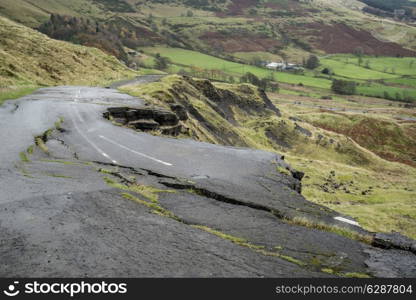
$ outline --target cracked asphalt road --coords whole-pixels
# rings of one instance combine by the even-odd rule
[[[278,154],[255,150],[219,146],[199,142],[154,136],[114,125],[101,116],[108,106],[139,107],[145,105],[144,101],[109,89],[85,87],[57,87],[44,89],[15,101],[10,101],[0,108],[0,136],[2,143],[0,150],[0,276],[57,277],[69,276],[98,277],[315,277],[334,276],[351,272],[372,273],[366,262],[373,247],[335,234],[288,224],[276,216],[292,219],[299,217],[364,233],[360,228],[334,219],[340,214],[309,202],[293,189],[293,179],[276,171],[276,165],[286,165]],[[147,207],[123,198],[120,191],[107,185],[103,179],[104,175],[96,170],[101,166],[120,172],[143,184],[164,189],[176,189],[176,193],[165,193],[160,198],[160,204],[181,218],[182,222],[155,214]],[[63,119],[60,131],[55,131],[47,143],[49,154],[44,153],[38,148],[24,161],[21,156],[34,142],[35,137],[54,127],[55,121]],[[279,255],[268,255],[209,232],[190,226],[190,224],[207,226],[225,234],[246,239],[250,243]],[[408,276],[416,275],[416,261],[406,253],[395,256],[398,261],[402,258]],[[385,277],[398,272],[381,263],[377,268],[383,268]],[[335,270],[331,275],[322,271],[325,267]],[[206,193],[197,196],[190,189]]]

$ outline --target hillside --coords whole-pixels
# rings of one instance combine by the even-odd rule
[[[53,38],[98,48],[122,61],[133,69],[154,68],[170,73],[177,73],[229,82],[239,81],[248,71],[260,78],[295,85],[303,85],[317,89],[316,94],[328,93],[334,79],[355,81],[357,86],[356,94],[406,102],[416,101],[415,76],[416,30],[409,14],[402,16],[379,15],[367,9],[380,10],[376,4],[370,7],[362,1],[334,1],[322,0],[306,1],[248,0],[202,1],[180,0],[173,1],[77,0],[70,3],[62,0],[50,1],[19,0],[15,1],[5,0],[0,6],[0,14],[37,29]],[[283,61],[305,67],[305,63],[311,54],[320,57],[320,64],[318,68],[300,71],[272,72],[265,67],[267,63]],[[155,58],[159,54],[167,60],[158,65]]]
[[[329,207],[357,218],[366,229],[380,231],[398,231],[415,238],[416,213],[412,200],[415,196],[415,150],[414,137],[416,133],[414,124],[394,120],[406,110],[393,108],[387,103],[373,101],[360,103],[361,111],[355,112],[356,107],[344,103],[340,111],[323,110],[316,104],[316,108],[296,105],[297,101],[288,102],[289,95],[270,94],[272,100],[280,110],[270,101],[267,95],[253,86],[245,84],[237,85],[218,83],[178,76],[168,76],[158,82],[135,86],[131,84],[120,89],[125,92],[145,98],[151,104],[169,109],[180,103],[184,108],[190,118],[182,122],[183,128],[179,138],[192,139],[230,146],[241,146],[283,153],[292,166],[306,174],[303,180],[303,194],[309,200]],[[339,105],[338,101],[323,100],[328,105]],[[374,114],[363,113],[374,108]]]
[[[105,54],[101,51],[97,49],[74,45],[69,43],[53,40],[38,32],[4,18],[0,16],[0,75],[1,89],[10,86],[35,85],[47,85],[84,84],[95,85],[117,80],[128,77],[133,76],[135,73],[123,66],[116,58]]]
[[[358,47],[362,47],[366,54],[413,56],[416,45],[412,37],[416,32],[416,28],[398,20],[390,20],[391,24],[387,26],[372,14],[363,12],[364,3],[356,1],[349,6],[338,1],[283,1],[269,0],[265,1],[255,0],[193,1],[187,0],[165,1],[161,0],[143,1],[112,0],[108,1],[94,0],[58,1],[4,0],[0,6],[0,14],[37,29],[48,20],[51,14],[86,18],[106,26],[113,23],[129,31],[136,29],[140,31],[139,40],[149,46],[156,43],[191,49],[218,55],[235,57],[240,52],[264,52],[273,53],[283,57],[303,57],[307,52],[328,53],[352,53]]]

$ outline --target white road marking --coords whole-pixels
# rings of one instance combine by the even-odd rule
[[[102,150],[89,139],[80,129],[75,121],[73,119],[74,126],[78,132],[93,148],[99,153],[103,156],[108,159],[114,164],[118,164],[118,162],[114,160],[106,153]],[[72,106],[70,107],[72,107],[74,112],[75,112],[75,108]]]
[[[334,217],[334,219],[342,222],[357,226],[360,226],[358,222],[344,218],[339,216],[340,217]]]
[[[166,162],[163,161],[147,155],[131,149],[116,142],[104,136],[100,135],[99,136],[100,138],[105,140],[108,142],[121,148],[135,154],[146,158],[162,164],[168,166],[173,166],[173,164]]]
[[[80,98],[81,91],[79,88],[77,92],[75,95],[74,102],[78,102],[79,96]]]
[[[75,107],[75,110],[74,110],[77,116],[81,123],[85,123],[85,121],[79,112],[78,108],[76,107],[78,106],[72,106]]]

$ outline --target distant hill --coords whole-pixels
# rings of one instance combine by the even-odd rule
[[[86,84],[93,85],[128,77],[134,75],[134,72],[130,70],[118,61],[115,57],[108,55],[97,49],[74,45],[70,43],[54,40],[34,30],[4,18],[0,16],[0,88],[15,85],[25,85],[29,84],[36,85],[81,84]]]
[[[137,45],[144,46],[152,46],[158,44],[189,49],[224,57],[228,56],[237,57],[239,53],[256,52],[270,53],[282,57],[305,57],[310,53],[324,54],[337,53],[353,53],[357,47],[362,47],[367,54],[393,56],[414,56],[416,48],[416,27],[391,20],[389,26],[385,26],[371,13],[365,13],[362,9],[368,4],[374,5],[376,10],[380,9],[380,3],[388,3],[390,8],[390,1],[366,0],[341,1],[337,0],[236,0],[150,0],[146,1],[120,0],[38,0],[2,0],[0,7],[0,14],[34,28],[41,28],[49,35],[85,45],[93,45],[126,61],[126,57],[119,49],[109,49],[99,34],[81,35],[77,33],[60,37],[52,27],[51,15],[60,15],[70,19],[74,17],[93,23],[98,22],[99,26],[112,33],[109,39],[112,43],[115,34],[124,47],[133,48]],[[399,0],[397,7],[408,6],[409,0]],[[73,25],[61,23],[68,27]]]
[[[412,14],[412,8],[416,7],[416,3],[412,1],[406,0],[359,0],[370,6],[384,10],[388,11],[393,12],[398,9],[403,9],[407,10],[409,14]]]

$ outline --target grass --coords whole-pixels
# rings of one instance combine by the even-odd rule
[[[73,177],[64,175],[56,174],[47,173],[44,175],[55,178],[69,179],[73,179]]]
[[[385,82],[392,84],[400,85],[405,86],[416,88],[416,76],[414,77],[405,77],[390,79],[389,80],[385,80]]]
[[[77,162],[68,161],[56,159],[41,159],[41,161],[45,162],[54,163],[58,163],[66,165],[78,165],[81,163]]]
[[[401,75],[416,75],[416,58],[412,57],[405,57],[401,58],[393,57],[385,57],[363,56],[363,66],[368,61],[369,68],[368,73],[373,71],[396,77],[398,77]],[[358,66],[358,58],[352,55],[342,54],[336,54],[338,55],[333,55],[329,58],[323,60],[324,62],[333,61],[354,66]]]
[[[36,91],[39,87],[35,86],[14,86],[16,87],[0,88],[0,105],[2,105],[6,100],[10,100],[19,98],[32,93]]]
[[[174,214],[160,206],[158,199],[159,198],[158,194],[163,193],[173,193],[174,191],[170,190],[166,190],[158,189],[148,185],[130,184],[128,185],[119,183],[108,176],[104,177],[104,181],[111,187],[126,191],[121,194],[126,199],[134,201],[147,207],[151,209],[153,213],[164,216],[169,217],[173,219],[178,219]],[[106,174],[111,174],[113,171],[103,169],[99,169],[100,172]],[[148,200],[144,200],[130,193],[135,193],[141,195]]]
[[[289,224],[296,225],[319,230],[334,233],[352,240],[356,240],[368,244],[372,244],[373,239],[372,235],[364,235],[359,233],[355,231],[340,227],[312,221],[305,218],[296,217],[289,220],[284,220]]]
[[[33,154],[34,150],[34,145],[30,145],[32,146],[29,146],[26,152],[28,152],[26,153],[30,155]]]
[[[353,216],[364,228],[371,231],[384,232],[397,231],[411,237],[416,237],[416,211],[413,200],[416,196],[416,190],[411,190],[416,184],[416,172],[413,168],[393,163],[386,163],[379,165],[372,163],[367,166],[351,166],[346,163],[336,163],[329,157],[317,160],[291,154],[287,156],[287,161],[295,168],[306,173],[303,183],[303,195],[310,201],[323,205],[347,215]],[[336,170],[335,182],[344,184],[354,182],[348,185],[349,194],[342,189],[326,191],[321,188],[326,183],[330,170]],[[361,191],[368,190],[372,186],[371,193],[363,195]]]
[[[45,153],[49,153],[49,150],[44,141],[42,138],[43,137],[36,137],[35,140],[36,147],[37,146]]]
[[[349,272],[342,275],[345,277],[350,278],[371,278],[371,276],[365,273]]]
[[[26,153],[27,152],[21,152],[20,151],[19,156],[22,162],[26,163],[30,162],[30,161]]]
[[[322,65],[321,69],[325,68],[329,68],[334,71],[336,75],[353,79],[360,79],[364,80],[373,79],[390,79],[399,77],[396,75],[382,72],[375,70],[370,69],[350,63],[346,63],[345,61],[333,59],[331,58],[327,58],[325,59],[321,59],[320,61]]]
[[[173,213],[168,210],[167,210],[162,207],[156,202],[149,202],[141,199],[131,194],[127,193],[123,193],[120,195],[126,199],[136,202],[147,207],[151,209],[152,213],[154,213],[161,216],[168,217],[173,219],[177,219],[177,218]]]
[[[238,78],[247,72],[251,72],[260,78],[268,78],[273,77],[276,81],[288,84],[297,85],[301,84],[305,86],[311,87],[330,92],[332,82],[330,77],[319,73],[325,67],[331,68],[335,73],[337,78],[346,78],[350,80],[354,80],[360,83],[357,89],[358,94],[375,97],[384,98],[388,95],[394,99],[399,93],[399,100],[404,99],[416,100],[416,89],[391,86],[380,83],[370,82],[368,80],[397,80],[400,75],[381,71],[356,65],[353,63],[351,58],[339,59],[338,56],[322,59],[322,66],[317,69],[319,76],[315,76],[314,72],[307,70],[304,75],[299,75],[286,72],[275,72],[267,69],[245,64],[233,62],[209,55],[194,51],[178,48],[156,47],[148,47],[141,49],[149,55],[154,55],[158,53],[170,59],[173,64],[169,67],[169,72],[176,73],[181,69],[198,74],[198,72],[202,74],[203,70],[220,70],[229,75]],[[405,57],[403,60],[408,61]]]
[[[167,57],[175,64],[181,67],[194,67],[206,69],[216,69],[221,70],[230,75],[235,76],[240,76],[248,72],[250,72],[261,78],[265,77],[274,76],[277,81],[293,84],[297,84],[301,83],[304,85],[313,87],[330,89],[331,81],[327,79],[318,78],[307,76],[298,75],[282,72],[272,72],[267,69],[234,62],[229,61],[219,58],[194,51],[177,48],[155,47],[143,48],[144,52],[150,54],[154,54],[159,53],[163,56]]]
[[[291,172],[285,168],[280,166],[278,166],[277,169],[278,172],[285,175],[290,176],[291,176]]]
[[[29,87],[56,85],[98,85],[127,78],[134,77],[136,73],[124,66],[115,57],[110,56],[95,48],[91,48],[51,39],[36,31],[0,16],[0,89],[7,87],[13,87],[26,93]],[[2,100],[6,96],[1,96]]]
[[[322,268],[321,271],[322,272],[329,274],[347,278],[373,278],[368,274],[364,273],[352,272],[342,273],[330,268]]]
[[[49,150],[46,144],[46,143],[48,139],[52,134],[55,130],[60,130],[63,122],[64,122],[64,120],[61,116],[54,124],[54,128],[49,129],[42,134],[43,135],[37,136],[35,138],[35,145],[41,149],[44,153],[48,154],[49,152]]]
[[[69,2],[65,0],[38,0],[34,1],[18,0],[2,0],[2,15],[3,15],[30,27],[36,28],[49,19],[51,13],[55,13],[65,15],[79,16],[84,15],[94,16],[98,18],[106,17],[108,14],[100,7],[96,3],[86,0],[73,0]]]
[[[280,258],[289,262],[300,266],[304,268],[307,264],[297,259],[290,256],[284,255],[279,253],[266,250],[264,246],[257,245],[253,244],[246,240],[246,239],[227,234],[209,227],[200,225],[192,225],[194,228],[202,230],[217,236],[222,239],[227,240],[233,243],[250,249],[256,252],[266,256],[271,256]]]

